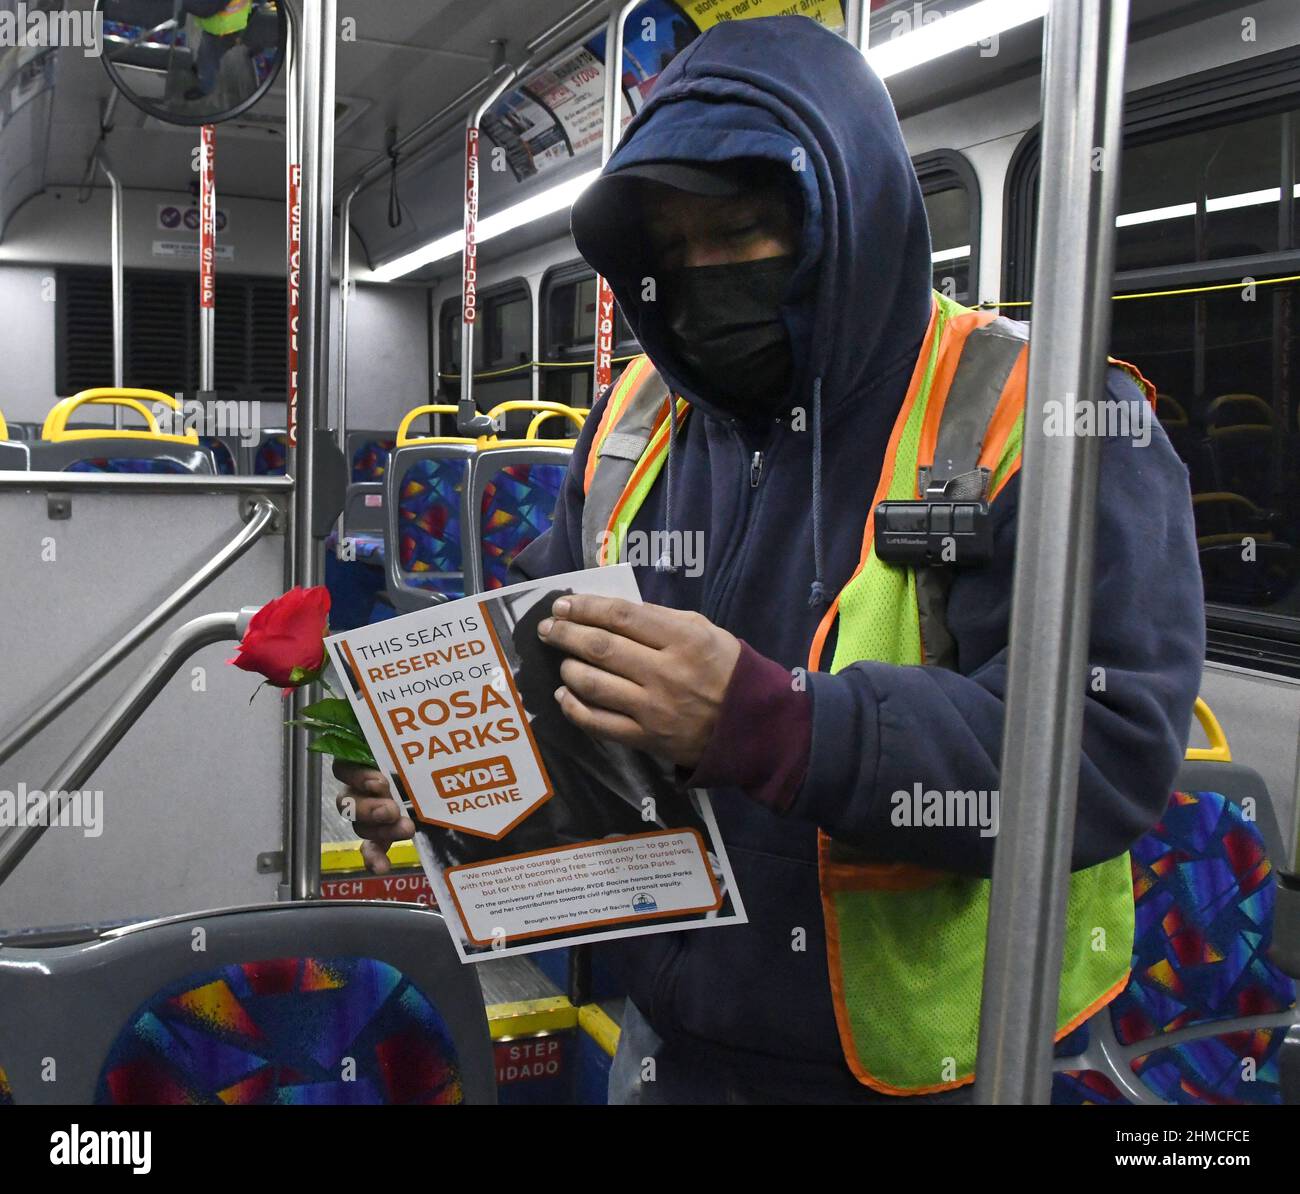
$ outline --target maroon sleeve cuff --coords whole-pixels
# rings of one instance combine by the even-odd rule
[[[741,641],[741,652],[731,678],[713,734],[695,770],[686,782],[691,787],[739,787],[756,801],[780,813],[788,811],[807,771],[812,737],[812,694],[794,689],[790,672]]]

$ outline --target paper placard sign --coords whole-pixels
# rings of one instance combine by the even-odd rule
[[[537,627],[560,596],[582,591],[640,601],[631,567],[620,566],[574,573],[493,591],[333,636],[326,645],[374,756],[417,825],[416,850],[465,961],[632,934],[744,922],[744,913],[706,795],[678,789],[671,765],[588,735],[569,723],[554,700],[563,656],[538,638]]]

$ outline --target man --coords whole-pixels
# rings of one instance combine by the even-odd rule
[[[702,576],[672,566],[637,569],[644,608],[576,596],[560,601],[538,632],[568,655],[556,700],[575,726],[671,759],[687,783],[708,787],[750,921],[745,927],[637,938],[614,947],[631,995],[610,1087],[613,1102],[852,1102],[968,1100],[972,1061],[946,1055],[949,1020],[971,1044],[987,913],[974,917],[991,871],[996,822],[907,815],[913,791],[996,799],[1018,490],[1013,442],[978,477],[993,484],[990,559],[943,571],[939,621],[917,606],[923,579],[862,549],[878,494],[913,496],[919,448],[909,412],[945,387],[953,404],[962,385],[943,375],[953,331],[1013,340],[1024,328],[957,312],[930,294],[931,248],[921,195],[887,92],[848,44],[804,18],[770,18],[720,24],[677,57],[572,216],[578,249],[607,278],[651,362],[683,403],[652,487],[636,491],[624,534],[667,529],[703,538]],[[1091,937],[1098,961],[1060,1027],[1096,1009],[1124,985],[1133,916],[1125,850],[1162,814],[1186,740],[1204,652],[1200,581],[1185,470],[1157,427],[1147,443],[1116,437],[1103,445],[1093,621],[1071,889],[1072,928],[1115,924]],[[562,573],[591,563],[592,444],[610,431],[603,402],[586,423],[552,529],[518,561],[525,577]],[[381,776],[339,770],[353,785],[371,861],[412,828],[385,799]],[[1143,397],[1132,373],[1112,368],[1107,395],[1140,417]],[[952,638],[943,665],[920,666],[938,647],[916,640],[917,621]],[[1063,993],[1094,963],[1087,946],[1068,949]],[[602,437],[594,475],[611,462]],[[965,348],[956,375],[970,381]]]

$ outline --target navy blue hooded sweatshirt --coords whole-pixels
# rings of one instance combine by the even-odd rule
[[[672,529],[703,534],[702,576],[637,569],[645,601],[700,612],[785,669],[803,668],[824,607],[810,607],[809,590],[819,575],[832,599],[854,572],[886,449],[931,313],[931,247],[922,198],[888,93],[851,45],[806,18],[780,17],[721,23],[676,57],[608,163],[606,176],[643,161],[713,162],[756,157],[796,164],[804,211],[801,260],[792,291],[803,296],[784,309],[795,357],[793,404],[811,413],[801,431],[786,418],[755,423],[734,419],[684,384],[654,303],[642,301],[645,261],[635,207],[618,213],[575,207],[574,234],[582,254],[606,277],[647,354],[693,409],[678,434],[672,460],[633,523],[633,530]],[[997,790],[1018,485],[1014,477],[994,503],[995,557],[989,565],[957,573],[947,615],[958,650],[958,671],[867,663],[809,677],[812,733],[801,781],[784,814],[735,787],[714,787],[711,798],[750,921],[746,926],[636,938],[614,946],[632,998],[659,1034],[771,1090],[807,1099],[835,1099],[859,1090],[842,1058],[830,994],[816,863],[818,827],[886,859],[977,875],[991,873],[993,841],[974,828],[894,827],[889,796],[898,789]],[[1089,685],[1073,860],[1076,870],[1123,853],[1163,812],[1187,737],[1204,655],[1203,603],[1186,471],[1158,426],[1147,446],[1116,438],[1103,445],[1090,666],[1104,669],[1104,689]],[[581,569],[582,472],[602,408],[598,405],[579,441],[552,528],[516,562],[519,579]],[[1108,397],[1137,405],[1141,394],[1127,375],[1111,369]],[[781,742],[782,724],[752,724],[752,735]],[[744,752],[751,743],[715,741],[710,750]]]

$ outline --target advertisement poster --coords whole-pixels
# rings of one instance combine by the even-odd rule
[[[643,107],[650,92],[662,72],[673,59],[694,40],[699,31],[672,0],[646,0],[627,19],[624,29],[624,52],[622,84],[628,107],[624,114],[624,125]],[[592,53],[604,61],[606,35],[604,30],[586,44]]]
[[[843,30],[844,20],[840,0],[679,0],[680,6],[702,31],[724,21],[778,15],[801,15],[816,20],[832,29]]]
[[[528,178],[589,149],[599,148],[603,130],[605,31],[533,74],[523,86],[508,93],[483,117],[482,129],[495,145],[505,150],[508,163],[517,180]],[[625,125],[640,108],[663,69],[699,32],[671,0],[646,0],[626,20],[622,84],[628,102],[624,114]],[[829,1],[838,12],[837,0]]]
[[[581,732],[564,717],[554,699],[562,655],[539,639],[536,628],[560,596],[578,591],[640,601],[631,567],[622,566],[578,572],[500,589],[334,636],[326,644],[371,750],[417,826],[416,850],[464,962],[631,935],[744,923],[744,912],[706,794],[679,789],[669,764]]]

